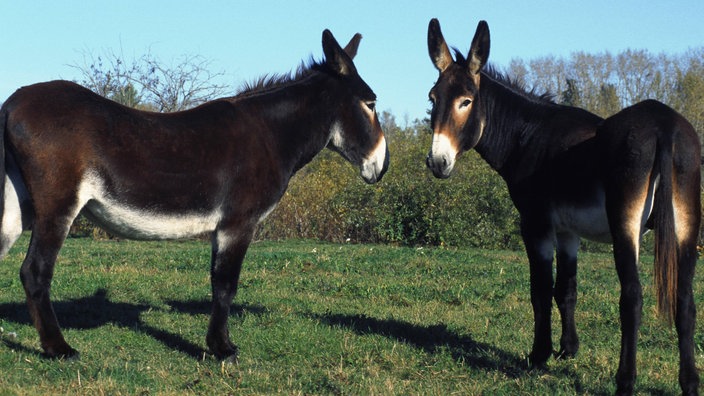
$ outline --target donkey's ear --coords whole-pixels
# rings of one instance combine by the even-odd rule
[[[360,33],[356,33],[345,47],[344,50],[348,55],[352,60],[356,56],[359,45],[362,38],[362,36]]]
[[[326,57],[325,62],[332,70],[343,76],[348,76],[356,73],[356,69],[350,56],[340,46],[330,31],[326,29],[323,32],[322,41],[323,47],[323,51]],[[356,53],[356,45],[353,44],[352,46]],[[352,41],[356,39],[354,37]]]
[[[468,70],[473,76],[479,73],[488,60],[490,48],[490,35],[488,23],[482,20],[478,25],[468,55]]]
[[[442,72],[448,68],[453,63],[453,59],[441,31],[439,21],[433,17],[430,22],[428,28],[428,49],[431,60],[437,69]]]

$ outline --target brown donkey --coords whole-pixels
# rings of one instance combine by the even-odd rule
[[[78,353],[64,340],[50,300],[50,285],[57,255],[74,219],[82,213],[112,233],[133,239],[178,239],[206,233],[212,234],[211,280],[212,284],[212,310],[206,341],[213,354],[222,359],[235,359],[238,351],[229,336],[227,322],[231,303],[236,293],[243,259],[256,227],[279,202],[293,174],[327,146],[360,168],[361,177],[370,184],[380,180],[388,166],[388,148],[375,111],[375,94],[359,75],[353,62],[361,36],[357,34],[343,50],[327,29],[321,39],[326,60],[301,68],[295,76],[267,79],[234,97],[211,101],[191,110],[168,114],[144,112],[121,106],[71,82],[57,81],[24,87],[11,96],[0,109],[1,155],[0,193],[3,199],[1,253],[6,253],[23,229],[32,229],[31,242],[20,273],[30,312],[45,352],[49,357],[70,357]]]

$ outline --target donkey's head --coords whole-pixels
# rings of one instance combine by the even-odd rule
[[[450,176],[458,155],[476,146],[481,138],[486,121],[486,111],[480,99],[480,73],[489,56],[490,38],[488,24],[484,21],[479,22],[466,60],[457,49],[455,61],[444,39],[437,19],[431,19],[428,30],[428,46],[430,58],[439,72],[439,78],[428,95],[432,103],[431,124],[433,131],[432,145],[426,160],[427,165],[436,177],[445,178]]]
[[[343,50],[328,29],[323,34],[323,46],[326,68],[334,75],[336,82],[334,95],[338,104],[330,132],[328,147],[339,153],[350,162],[360,168],[361,177],[368,183],[373,183],[379,181],[387,170],[389,161],[387,144],[376,113],[376,96],[369,86],[360,77],[352,60],[356,54],[361,38],[361,34],[356,34]]]

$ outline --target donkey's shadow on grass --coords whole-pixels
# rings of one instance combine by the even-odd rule
[[[511,378],[518,378],[531,371],[525,359],[495,346],[474,340],[470,335],[461,336],[450,330],[443,324],[424,326],[391,319],[379,319],[361,315],[325,314],[316,317],[322,322],[332,326],[338,326],[348,328],[361,335],[376,334],[395,339],[431,354],[435,354],[444,351],[449,352],[455,361],[461,361],[468,366],[488,371],[499,371]]]
[[[525,360],[498,347],[476,341],[469,336],[460,336],[443,325],[423,326],[396,320],[374,318],[362,315],[346,315],[331,313],[320,315],[308,313],[299,313],[300,316],[311,318],[327,325],[349,328],[361,335],[376,334],[395,339],[425,351],[430,354],[438,353],[442,350],[448,350],[456,360],[463,361],[469,366],[486,370],[498,370],[510,377],[518,377],[529,371]],[[111,301],[105,289],[99,289],[92,295],[76,299],[55,301],[53,305],[62,328],[84,330],[97,328],[109,324],[132,329],[150,336],[172,349],[188,355],[196,359],[202,359],[207,350],[203,346],[195,344],[174,333],[148,324],[141,317],[142,313],[152,310],[163,310],[163,307],[157,307],[144,303],[128,303]],[[17,324],[32,325],[26,304],[22,303],[0,303],[0,318]],[[189,301],[167,301],[166,305],[175,312],[193,315],[208,315],[212,306],[209,300],[191,300]],[[231,316],[240,317],[245,314],[262,315],[268,310],[263,306],[233,304],[231,308]],[[12,349],[23,350],[32,353],[39,353],[7,337],[2,337],[2,341]]]
[[[524,359],[499,347],[474,340],[470,335],[460,335],[448,329],[446,325],[423,326],[393,319],[379,319],[362,315],[346,315],[333,313],[323,314],[299,313],[300,316],[311,318],[329,326],[348,328],[361,335],[376,334],[402,342],[424,351],[430,355],[449,351],[454,359],[463,362],[470,367],[488,371],[500,371],[510,378],[518,378],[536,370],[530,368]],[[106,290],[100,288],[93,295],[77,299],[56,301],[52,304],[63,328],[84,330],[97,328],[109,324],[133,329],[150,336],[172,349],[178,351],[201,361],[209,353],[204,347],[193,343],[174,333],[146,324],[141,317],[142,313],[163,308],[141,303],[114,302],[109,299]],[[22,303],[0,303],[0,318],[7,321],[25,325],[32,325],[26,305]],[[206,315],[210,314],[211,302],[206,300],[166,301],[166,303],[173,311],[191,315]],[[244,305],[234,304],[231,308],[231,316],[240,317],[246,314],[263,315],[268,309],[259,305]],[[40,352],[26,346],[8,337],[1,337],[2,343],[14,350],[37,354]],[[558,375],[565,375],[577,379],[576,373],[560,368]]]
[[[455,361],[462,362],[471,368],[491,372],[502,372],[507,378],[515,379],[530,375],[540,375],[548,371],[553,375],[571,378],[573,382],[576,393],[586,393],[598,395],[604,395],[614,393],[605,388],[604,384],[583,384],[581,378],[572,368],[564,367],[531,367],[525,358],[492,345],[475,340],[471,335],[460,335],[453,331],[443,324],[423,326],[392,319],[381,319],[360,315],[347,315],[331,313],[321,315],[310,315],[321,322],[331,326],[337,326],[350,329],[360,335],[375,334],[394,339],[422,350],[429,354],[435,354],[449,352]],[[656,390],[653,394],[665,394]]]
[[[150,336],[172,349],[200,360],[209,352],[201,346],[193,343],[174,333],[147,324],[140,318],[143,312],[162,309],[147,304],[115,302],[109,300],[106,289],[100,289],[90,296],[72,300],[54,301],[53,305],[62,328],[83,330],[96,328],[109,324],[133,329]],[[0,318],[14,323],[32,325],[27,306],[23,303],[6,303],[0,305]],[[199,301],[167,301],[166,304],[174,311],[193,315],[200,314],[209,315],[211,307],[211,302],[205,300]],[[231,308],[231,316],[243,316],[245,312],[259,315],[267,311],[264,307],[256,305],[244,305],[234,304]],[[10,348],[16,350],[39,354],[39,352],[26,347],[8,337],[3,337],[2,342]]]

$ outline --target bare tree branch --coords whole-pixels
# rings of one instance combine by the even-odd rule
[[[81,72],[83,78],[79,82],[100,95],[130,106],[146,108],[162,112],[170,112],[184,110],[224,95],[230,88],[225,84],[216,81],[224,76],[224,72],[211,72],[209,68],[212,63],[199,55],[182,55],[174,65],[168,65],[148,52],[140,58],[127,62],[124,55],[107,50],[103,55],[96,56],[91,52],[84,52],[82,64],[70,65]]]

